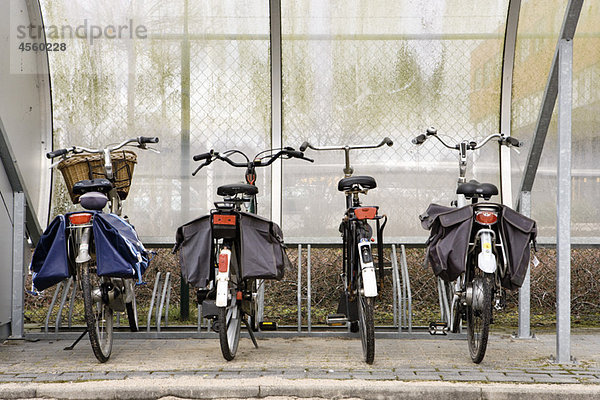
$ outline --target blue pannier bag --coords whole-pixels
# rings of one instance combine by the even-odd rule
[[[137,278],[141,283],[141,276],[149,265],[148,253],[139,239],[132,225],[116,215],[90,211],[93,215],[92,229],[95,248],[98,276],[104,276],[130,278]],[[32,258],[31,269],[33,273],[33,282],[36,289],[41,291],[56,284],[72,275],[68,265],[66,235],[66,219],[70,214],[57,216],[42,235]]]
[[[34,252],[30,268],[33,274],[33,283],[36,289],[40,291],[52,286],[69,277],[70,273],[68,265],[67,252],[65,233],[65,216],[59,214],[50,224],[41,237]]]

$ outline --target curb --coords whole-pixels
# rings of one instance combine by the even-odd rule
[[[55,383],[14,383],[0,384],[0,398],[7,399],[30,398],[83,399],[156,399],[167,396],[191,399],[224,398],[262,398],[274,396],[284,397],[315,398],[401,399],[422,400],[436,397],[448,399],[457,398],[464,400],[520,399],[525,398],[563,400],[600,398],[600,385],[566,384],[515,384],[428,382],[410,382],[388,381],[303,379],[297,380],[269,377],[249,379],[227,379],[183,378],[179,377],[160,379],[131,379],[106,381]]]

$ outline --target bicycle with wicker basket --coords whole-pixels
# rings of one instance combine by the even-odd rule
[[[49,159],[62,158],[50,168],[56,167],[62,174],[69,192],[70,200],[75,204],[80,204],[85,210],[58,215],[49,225],[36,247],[31,265],[34,286],[38,290],[43,290],[72,276],[83,295],[86,329],[73,344],[65,349],[71,349],[88,333],[93,352],[100,362],[106,362],[111,355],[113,339],[113,316],[115,312],[127,312],[130,331],[138,331],[138,323],[134,289],[136,280],[140,283],[142,275],[149,263],[148,253],[139,240],[133,226],[129,224],[127,217],[121,218],[122,203],[128,196],[137,156],[135,152],[122,149],[127,146],[134,146],[139,149],[156,151],[146,145],[159,142],[157,137],[137,137],[118,144],[96,149],[75,146],[46,153]],[[110,212],[102,212],[107,205]]]

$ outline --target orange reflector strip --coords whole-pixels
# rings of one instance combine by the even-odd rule
[[[222,225],[235,225],[236,223],[236,216],[234,215],[224,215],[214,214],[213,217],[213,224]]]
[[[226,273],[228,270],[228,256],[225,254],[220,254],[219,256],[218,271],[221,272]]]
[[[242,292],[240,291],[238,291],[236,297],[237,300],[242,300]]]
[[[377,213],[377,208],[375,207],[361,207],[363,208],[358,208],[354,210],[354,213],[357,219],[361,220],[364,219],[372,219],[376,217]]]
[[[79,213],[77,214],[73,214],[69,216],[69,219],[71,223],[76,225],[85,224],[90,222],[92,217],[92,214],[88,213]]]

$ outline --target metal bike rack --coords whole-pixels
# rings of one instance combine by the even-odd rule
[[[161,322],[164,309],[165,311],[165,327],[168,327],[168,311],[170,298],[171,286],[170,278],[171,274],[170,271],[166,273],[164,281],[161,284],[161,273],[159,270],[156,275],[153,291],[147,317],[147,332],[150,332],[151,328],[152,313],[155,309],[155,319],[157,332],[161,332]],[[156,303],[156,309],[154,308]]]

